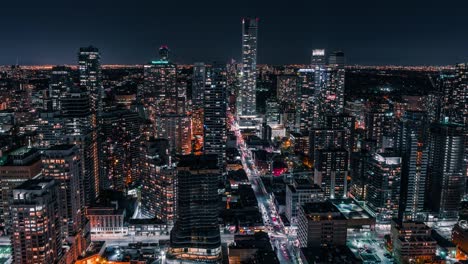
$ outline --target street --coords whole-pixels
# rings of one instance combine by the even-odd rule
[[[248,177],[255,194],[259,207],[261,211],[265,228],[268,233],[272,245],[275,249],[280,263],[297,263],[297,259],[295,255],[294,243],[295,237],[291,237],[286,234],[284,225],[269,194],[266,191],[259,176],[260,176],[252,160],[252,153],[247,147],[244,141],[238,126],[238,124],[234,117],[230,114],[228,119],[231,124],[231,128],[237,138],[237,145],[241,154],[241,158],[244,169]]]

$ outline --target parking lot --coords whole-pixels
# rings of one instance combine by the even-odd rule
[[[376,237],[373,232],[355,232],[353,231],[348,233],[347,245],[355,255],[363,260],[363,263],[394,263],[394,260],[390,253],[385,249],[384,242],[383,240]]]

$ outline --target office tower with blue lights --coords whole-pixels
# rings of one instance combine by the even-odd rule
[[[428,132],[427,117],[425,112],[410,111],[406,111],[398,126],[396,148],[396,154],[402,158],[401,189],[401,193],[398,217],[401,220],[424,220],[424,206],[425,190],[427,178],[428,154],[428,141],[427,143]]]
[[[257,44],[258,22],[258,18],[242,18],[242,50],[241,83],[237,109],[240,116],[251,116],[256,114],[256,88],[257,68],[256,70],[257,62]]]
[[[177,193],[177,215],[175,225],[171,232],[170,239],[170,246],[167,253],[167,263],[190,263],[194,262],[213,263],[221,263],[222,259],[221,242],[218,220],[218,208],[219,200],[218,191],[218,186],[221,176],[221,169],[217,166],[218,160],[218,155],[188,155],[182,156],[177,166],[177,181],[176,185]]]
[[[226,80],[226,70],[224,65],[218,64],[215,63],[212,67],[208,68],[206,72],[206,83],[204,91],[204,154],[214,154],[218,156],[218,163],[219,168],[223,169],[226,156],[225,149],[226,149],[227,113]]]

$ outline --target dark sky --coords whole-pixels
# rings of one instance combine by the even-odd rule
[[[79,47],[92,44],[101,49],[103,63],[142,64],[156,57],[158,47],[164,43],[170,46],[173,60],[180,63],[217,60],[226,61],[231,58],[239,59],[241,40],[241,16],[255,16],[260,18],[258,52],[258,63],[278,64],[309,63],[311,48],[341,49],[346,53],[348,64],[382,65],[387,64],[410,65],[445,65],[468,60],[468,0],[425,1],[419,0],[319,0],[248,1],[210,0],[134,0],[130,1],[116,0],[15,0],[3,2],[0,6],[0,64],[14,64],[18,56],[21,64],[72,64],[76,62],[76,52]]]

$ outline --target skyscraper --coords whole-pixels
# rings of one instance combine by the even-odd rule
[[[239,95],[238,102],[239,102],[237,107],[239,115],[247,116],[256,114],[256,76],[257,72],[256,68],[257,60],[257,42],[258,22],[258,18],[242,18],[242,59],[241,82],[241,91]]]
[[[204,94],[204,150],[205,154],[214,154],[218,156],[218,165],[223,170],[226,153],[225,154],[227,135],[226,137],[227,126],[226,122],[227,117],[226,78],[226,70],[224,66],[216,63],[206,71],[206,82]]]
[[[150,139],[144,143],[141,154],[142,182],[143,183],[141,192],[142,198],[142,215],[149,218],[156,218],[164,222],[172,225],[175,217],[175,202],[176,196],[175,192],[176,170],[171,162],[169,150],[169,142],[165,139]]]
[[[206,74],[206,68],[205,63],[199,62],[194,64],[193,68],[192,83],[192,119],[193,135],[201,138],[203,135],[203,124],[204,116],[203,118],[204,110],[203,112],[204,104],[204,94]]]
[[[178,154],[186,155],[191,153],[192,149],[192,132],[191,117],[187,115],[181,114],[165,114],[167,115],[156,116],[156,134],[158,138],[168,139],[170,144],[171,152]]]
[[[318,119],[319,101],[320,83],[317,79],[316,72],[321,70],[319,69],[308,69],[299,69],[297,75],[298,73],[297,89],[296,114],[296,128],[296,132],[307,134],[310,129],[318,127]]]
[[[221,175],[220,169],[217,165],[218,156],[214,155],[202,155],[200,156],[188,155],[182,156],[177,166],[177,216],[175,225],[171,232],[170,245],[167,256],[167,263],[181,263],[195,261],[206,263],[221,263],[222,258],[220,232],[218,221],[218,206],[219,198],[217,189]]]
[[[56,145],[44,151],[42,162],[43,162],[43,177],[54,179],[58,186],[58,204],[60,209],[61,215],[62,238],[68,242],[70,250],[67,252],[72,259],[76,260],[81,253],[85,251],[90,241],[90,234],[86,227],[84,207],[84,192],[83,187],[81,155],[77,146],[73,145]]]
[[[349,172],[348,159],[348,152],[344,149],[324,149],[318,151],[316,160],[314,165],[315,169],[314,174],[314,183],[320,186],[324,190],[326,198],[334,199],[347,197],[348,187],[348,176]]]
[[[312,52],[311,60],[311,64],[313,67],[316,66],[322,66],[326,64],[326,54],[325,49],[313,49]]]
[[[11,238],[13,261],[18,264],[32,264],[57,263],[63,255],[62,248],[61,225],[61,213],[59,205],[59,192],[57,183],[52,179],[34,179],[24,182],[13,190],[13,199],[11,205],[13,224],[13,234]]]
[[[428,178],[426,192],[427,204],[432,212],[436,214],[441,218],[448,218],[457,219],[461,200],[465,192],[466,181],[464,173],[465,168],[464,153],[465,138],[463,125],[450,123],[442,123],[440,124],[433,124],[430,129],[429,146]]]
[[[63,66],[57,66],[52,68],[51,78],[50,80],[48,98],[49,96],[49,101],[47,109],[54,111],[61,111],[61,103],[60,99],[69,91],[73,84],[72,82],[71,69],[67,67]]]
[[[109,189],[123,191],[127,185],[137,180],[138,170],[137,166],[138,160],[139,136],[139,121],[138,114],[129,110],[117,109],[116,110],[105,112],[99,117],[99,140],[100,189]]]
[[[382,222],[387,222],[389,223],[392,218],[397,216],[400,197],[401,173],[401,158],[391,154],[391,153],[378,153],[374,154],[369,163],[369,167],[366,173],[367,177],[370,181],[367,199],[369,207],[377,214],[377,218]]]
[[[397,134],[397,141],[396,145],[397,155],[402,158],[401,195],[398,218],[401,220],[420,220],[424,219],[424,203],[425,189],[427,177],[428,154],[427,139],[427,120],[425,112],[407,111],[400,122]]]
[[[160,59],[152,61],[144,67],[145,84],[142,90],[142,99],[149,112],[150,119],[154,122],[155,116],[166,114],[173,114],[177,112],[177,99],[178,95],[177,90],[177,72],[176,65],[169,60],[169,49],[166,45],[160,47],[159,54]]]
[[[267,98],[266,105],[265,122],[269,125],[276,125],[281,123],[280,111],[280,107],[277,100],[272,98],[268,99]]]
[[[104,92],[102,85],[102,80],[100,60],[100,54],[98,48],[91,46],[86,47],[81,47],[79,51],[78,57],[79,65],[79,76],[80,86],[86,89],[90,94],[91,100],[91,108],[92,112],[100,113],[103,107],[102,103]]]
[[[192,87],[192,105],[194,110],[201,108],[203,108],[203,102],[205,85],[206,73],[206,67],[204,63],[202,62],[198,62],[193,65]]]
[[[74,87],[62,100],[62,116],[63,120],[61,125],[63,125],[65,131],[62,138],[62,143],[77,145],[82,156],[81,160],[83,164],[82,169],[82,173],[84,188],[85,205],[90,205],[99,194],[99,169],[98,162],[97,127],[92,125],[96,118],[96,115],[92,113],[89,93],[83,88]]]

